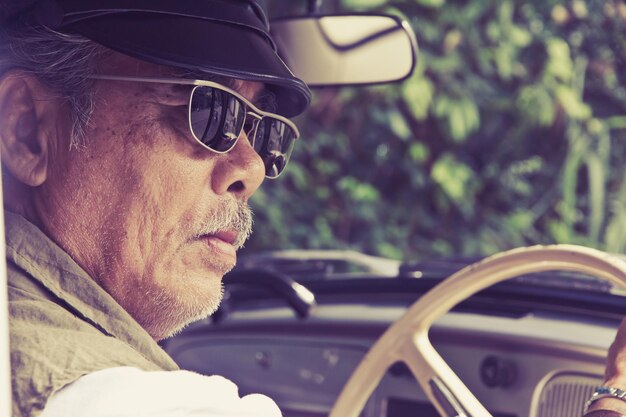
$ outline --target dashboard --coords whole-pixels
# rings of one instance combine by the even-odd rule
[[[164,347],[182,368],[209,375],[214,374],[223,375],[238,384],[242,395],[255,392],[266,394],[275,400],[281,408],[285,417],[316,417],[327,416],[346,381],[372,344],[392,322],[399,318],[407,310],[402,305],[340,304],[318,305],[307,318],[297,318],[291,309],[280,307],[249,308],[232,312],[217,324],[209,320],[196,324],[166,343]],[[463,312],[451,312],[439,319],[429,333],[433,345],[467,386],[495,417],[568,417],[582,415],[584,403],[602,379],[606,351],[613,339],[619,323],[614,320],[579,317],[568,314],[487,315]],[[361,413],[365,417],[433,417],[438,415],[405,365],[399,362],[390,368]]]

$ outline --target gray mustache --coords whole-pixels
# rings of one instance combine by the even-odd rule
[[[219,204],[208,213],[204,212],[201,217],[205,219],[194,232],[194,237],[199,237],[205,235],[213,234],[220,231],[237,231],[237,238],[233,244],[237,249],[241,248],[250,236],[252,232],[253,218],[253,212],[246,202],[230,199],[219,200]]]

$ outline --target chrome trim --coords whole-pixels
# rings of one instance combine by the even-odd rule
[[[429,382],[430,387],[438,403],[438,404],[445,413],[447,417],[469,417],[465,410],[454,395],[448,388],[443,381],[441,381],[438,377],[434,377]]]

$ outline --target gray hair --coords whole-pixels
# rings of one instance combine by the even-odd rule
[[[33,74],[67,102],[71,111],[73,125],[70,142],[71,147],[84,145],[86,131],[94,106],[94,98],[91,77],[95,73],[95,69],[102,56],[109,50],[83,36],[58,32],[42,26],[15,25],[15,27],[5,28],[0,33],[0,75],[11,69],[19,69]]]

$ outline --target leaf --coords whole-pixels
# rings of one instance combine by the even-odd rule
[[[530,32],[518,26],[511,26],[510,33],[511,39],[514,44],[519,47],[525,47],[529,45],[532,41],[532,36]]]
[[[444,256],[450,256],[454,254],[455,253],[454,249],[450,243],[445,241],[441,239],[436,239],[436,240],[432,242],[432,248],[433,252],[439,255]]]
[[[626,169],[622,167],[621,172],[622,183],[619,191],[615,196],[610,206],[612,215],[607,226],[605,239],[606,243],[606,250],[615,253],[622,253],[626,252],[626,182]]]
[[[403,84],[402,91],[402,96],[411,111],[412,115],[418,120],[424,120],[428,117],[428,112],[433,100],[434,87],[431,81],[427,78],[423,77],[419,77]]]
[[[563,81],[568,81],[572,79],[573,73],[573,62],[571,58],[569,45],[563,40],[559,38],[550,38],[547,42],[548,62],[546,70],[548,74],[560,79]]]
[[[433,71],[440,73],[451,73],[455,71],[463,68],[466,63],[464,61],[457,51],[447,54],[443,56],[431,56],[428,63],[428,67]]]
[[[458,48],[463,41],[463,35],[461,31],[455,29],[448,32],[444,39],[444,45],[443,47],[445,52],[448,53]]]
[[[360,181],[353,177],[344,177],[339,181],[338,187],[349,195],[352,200],[359,202],[375,202],[381,197],[377,189],[371,185]]]
[[[451,137],[457,142],[461,141],[463,139],[467,136],[467,132],[464,114],[463,110],[461,106],[455,103],[452,107],[448,115],[448,124]]]
[[[530,85],[522,88],[519,93],[516,104],[524,113],[528,119],[542,126],[549,126],[553,124],[556,112],[555,111],[555,103],[551,96],[545,87],[541,85]]]
[[[411,137],[411,131],[407,123],[404,118],[400,112],[391,109],[388,113],[388,122],[391,129],[393,133],[401,139],[406,140]]]
[[[451,108],[452,101],[449,97],[445,95],[441,95],[436,98],[434,108],[434,112],[436,116],[443,117],[448,113]]]
[[[401,248],[383,241],[377,243],[377,248],[381,256],[386,257],[392,259],[396,259],[400,260],[403,259],[403,253]]]
[[[501,0],[498,11],[498,20],[501,25],[506,26],[510,25],[512,22],[514,10],[514,3],[510,0]]]
[[[607,119],[606,123],[610,129],[626,129],[626,116],[614,116]]]
[[[601,227],[604,219],[605,199],[605,174],[604,167],[600,159],[597,155],[591,154],[586,157],[586,162],[589,181],[589,203],[590,207],[589,222],[589,230],[588,235],[591,242],[598,242]]]
[[[532,212],[527,211],[519,210],[509,216],[505,219],[505,223],[510,226],[512,226],[515,230],[523,233],[527,230],[532,227],[534,221],[534,217]]]
[[[465,122],[467,134],[468,135],[476,130],[480,125],[480,116],[478,108],[474,102],[468,99],[462,99],[460,104]]]
[[[445,0],[416,0],[417,3],[423,6],[431,8],[438,8],[442,7],[445,3]]]
[[[409,148],[409,154],[412,160],[416,162],[421,163],[425,161],[429,156],[429,151],[427,147],[421,143],[412,143]]]
[[[446,153],[437,160],[432,169],[431,175],[433,179],[444,191],[451,199],[458,203],[467,197],[467,193],[470,192],[469,182],[473,179],[474,175],[473,171],[466,165],[459,161],[451,154]]]
[[[480,124],[480,117],[476,105],[471,101],[465,98],[456,100],[443,95],[435,104],[435,112],[438,116],[446,119],[448,130],[452,139],[456,142],[462,142],[470,134],[478,128]]]
[[[556,243],[571,243],[572,239],[572,235],[571,230],[565,223],[556,221],[551,221],[548,226],[550,234]]]
[[[574,223],[576,219],[576,191],[578,184],[578,174],[582,161],[582,157],[581,153],[575,152],[570,152],[567,157],[563,169],[561,184],[561,189],[563,197],[562,201],[558,208],[559,213],[563,222],[571,227]]]
[[[342,0],[342,4],[349,9],[368,9],[377,8],[382,6],[388,3],[388,0]]]
[[[592,116],[592,112],[590,106],[581,101],[580,97],[577,94],[572,88],[565,86],[559,86],[556,90],[556,95],[559,102],[569,116],[575,119],[586,119]]]
[[[511,78],[513,71],[514,51],[511,44],[502,43],[495,51],[495,58],[497,70],[499,75],[502,79],[507,80]]]
[[[300,164],[294,161],[289,164],[289,170],[286,170],[285,173],[293,182],[295,187],[299,189],[306,189],[308,185],[309,181],[308,182],[307,174]]]

